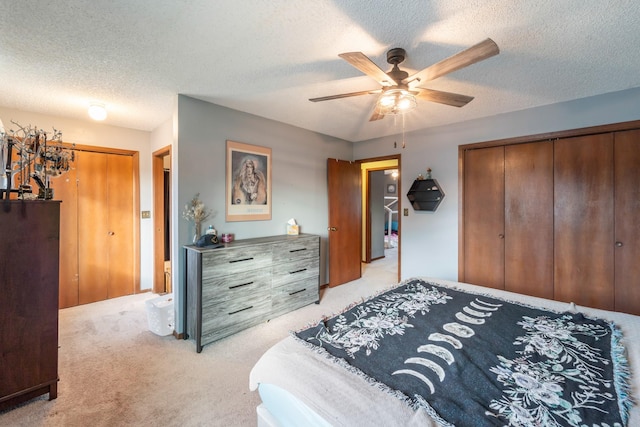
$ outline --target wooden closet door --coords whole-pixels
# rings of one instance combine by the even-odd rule
[[[505,146],[505,289],[511,291],[539,297],[552,299],[554,294],[553,285],[553,142],[536,142]]]
[[[614,251],[613,238],[614,229],[613,144],[613,133],[602,134],[560,139],[555,142],[554,159],[554,173],[555,177],[554,196],[555,201],[554,214],[555,221],[554,230],[555,253],[554,258],[554,299],[562,301],[572,301],[581,305],[611,310],[614,308]]]
[[[466,150],[464,154],[464,210],[463,215],[464,239],[463,262],[464,276],[460,279],[465,282],[501,289],[504,287],[504,146],[496,147]]]
[[[60,253],[59,276],[59,308],[65,308],[78,305],[79,289],[78,260],[77,192],[77,162],[68,172],[58,177],[51,178],[50,185],[54,192],[54,200],[63,201],[60,205]]]
[[[640,315],[640,227],[638,223],[638,215],[640,211],[640,129],[615,133],[614,154],[615,171],[614,175],[615,185],[615,241],[614,245],[615,261],[615,310]]]
[[[107,238],[106,253],[109,264],[109,278],[107,286],[107,298],[111,298],[134,294],[134,256],[132,231],[134,227],[133,194],[133,158],[129,155],[107,154],[107,170],[106,195],[108,202]]]
[[[108,299],[109,267],[109,257],[108,250],[109,238],[107,198],[107,154],[94,152],[83,151],[76,153],[78,164],[77,172],[78,176],[78,230],[79,252],[79,305]]]

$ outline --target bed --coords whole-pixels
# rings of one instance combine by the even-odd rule
[[[258,426],[448,426],[517,425],[640,426],[640,409],[634,403],[634,396],[640,395],[640,316],[594,309],[462,283],[424,278],[411,278],[367,300],[345,308],[343,312],[302,328],[269,349],[256,364],[250,373],[250,389],[259,392],[262,402],[257,409]]]

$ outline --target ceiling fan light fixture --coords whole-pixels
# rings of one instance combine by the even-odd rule
[[[383,92],[378,99],[377,106],[378,112],[385,115],[392,114],[403,114],[413,109],[417,106],[416,98],[412,93],[405,89],[395,88],[397,89],[389,89]]]

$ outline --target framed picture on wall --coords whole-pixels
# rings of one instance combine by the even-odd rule
[[[387,193],[390,194],[395,194],[396,192],[396,185],[394,184],[387,184]]]
[[[237,221],[270,220],[272,211],[271,188],[271,149],[268,148],[227,140],[226,166],[226,221]]]

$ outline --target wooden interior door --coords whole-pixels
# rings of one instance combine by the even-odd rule
[[[549,141],[505,146],[505,245],[504,252],[505,290],[551,299],[554,297],[553,267],[553,143]]]
[[[132,177],[133,173],[133,159],[131,155],[107,154],[106,202],[109,207],[107,214],[107,245],[108,271],[107,298],[113,298],[133,294],[135,289],[133,238],[132,232],[134,228],[133,185]]]
[[[54,192],[54,198],[61,201],[60,286],[59,309],[103,300],[134,293],[138,284],[136,277],[137,260],[135,244],[136,209],[135,202],[135,162],[134,155],[78,150],[75,154],[74,167],[67,173],[50,181]]]
[[[464,154],[463,225],[463,275],[461,281],[504,290],[504,237],[505,232],[504,203],[504,146],[466,150]]]
[[[77,164],[66,173],[58,177],[51,178],[50,185],[54,192],[54,200],[61,200],[60,209],[60,249],[59,276],[59,308],[65,308],[79,305],[78,238],[77,207]]]
[[[640,210],[640,129],[615,133],[614,153],[615,183],[615,241],[614,245],[615,259],[615,310],[640,315],[640,261],[640,226],[638,226],[638,214]]]
[[[328,159],[327,163],[328,183],[329,225],[328,235],[329,239],[329,287],[337,286],[361,277],[361,220],[362,216],[361,195],[361,169],[359,163],[333,159]]]
[[[554,244],[554,299],[602,309],[612,310],[614,306],[614,230],[613,133],[600,134],[559,139],[554,144]]]
[[[79,304],[85,304],[104,300],[108,298],[109,270],[109,237],[107,200],[107,155],[103,153],[83,151],[77,153],[78,199],[78,216],[79,266]]]

